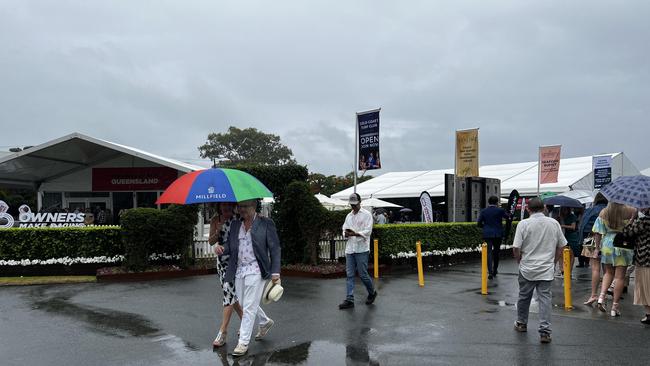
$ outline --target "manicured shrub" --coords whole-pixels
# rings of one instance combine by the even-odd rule
[[[479,245],[483,242],[482,235],[482,229],[478,227],[476,223],[431,223],[427,224],[420,223],[416,224],[397,224],[375,225],[373,229],[373,239],[379,239],[379,257],[386,258],[401,252],[406,252],[415,251],[415,243],[420,239],[423,251],[442,250],[449,248],[462,248],[475,247]],[[516,223],[513,223],[511,234],[506,243],[511,244],[513,235],[516,228]]]
[[[276,222],[282,248],[282,262],[292,264],[299,263],[309,263],[316,264],[318,260],[319,243],[326,219],[327,211],[311,193],[308,184],[304,182],[294,181],[287,186],[283,196],[275,201],[273,218]]]
[[[0,260],[38,259],[42,260],[67,257],[72,258],[85,257],[89,258],[104,256],[111,257],[124,254],[124,247],[121,240],[120,228],[112,226],[92,226],[86,227],[38,228],[22,228],[0,229]]]
[[[327,239],[332,239],[337,236],[342,235],[342,227],[349,212],[351,212],[351,209],[347,210],[331,211],[326,211],[325,219],[323,227],[323,231],[320,238]]]
[[[190,263],[194,226],[197,219],[197,207],[188,205],[184,206],[173,205],[166,209],[160,210],[149,208],[138,208],[125,211],[120,218],[125,252],[125,261],[127,266],[133,269],[141,269],[147,266],[149,257],[153,253],[180,254],[182,263],[186,265]]]

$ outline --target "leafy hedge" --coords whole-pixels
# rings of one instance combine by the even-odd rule
[[[373,229],[373,239],[379,239],[379,255],[382,259],[401,252],[415,251],[415,244],[419,239],[422,243],[422,251],[441,250],[445,250],[448,248],[461,248],[474,247],[483,242],[482,233],[482,229],[478,227],[476,223],[461,223],[397,224],[375,225]],[[509,237],[506,243],[511,244],[516,227],[516,223],[514,223]]]
[[[337,211],[326,211],[325,220],[323,224],[323,232],[321,237],[325,239],[332,239],[337,236],[342,235],[342,227],[344,223],[347,216],[351,210],[341,210]]]
[[[197,207],[192,205],[173,205],[168,208],[160,210],[151,208],[138,208],[125,211],[120,218],[126,261],[127,266],[134,269],[140,269],[147,266],[149,255],[153,253],[180,254],[183,264],[189,264],[194,229],[197,219]]]
[[[317,264],[319,247],[318,243],[320,239],[325,218],[327,212],[315,197],[310,192],[309,186],[306,182],[294,181],[287,186],[284,197],[275,201],[273,218],[277,223],[278,234],[280,238],[282,247],[282,260],[284,264],[310,263]]]
[[[44,259],[71,257],[69,258],[85,257],[114,256],[124,254],[124,247],[121,240],[120,227],[110,227],[92,226],[87,227],[37,228],[13,228],[0,230],[0,260]]]

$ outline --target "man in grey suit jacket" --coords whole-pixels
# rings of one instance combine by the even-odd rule
[[[257,200],[239,202],[239,213],[242,221],[236,220],[232,222],[228,240],[224,247],[217,247],[217,255],[229,254],[228,269],[225,275],[225,281],[234,281],[236,293],[244,313],[241,324],[238,344],[233,353],[234,357],[246,354],[256,319],[259,321],[259,328],[255,338],[259,340],[266,335],[274,323],[259,306],[264,288],[265,281],[269,279],[276,283],[280,281],[281,248],[275,225],[271,219],[259,216],[256,212]]]

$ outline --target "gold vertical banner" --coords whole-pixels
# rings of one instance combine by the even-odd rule
[[[456,177],[466,177],[479,176],[479,150],[478,129],[471,129],[469,130],[456,131],[456,156],[455,173]]]

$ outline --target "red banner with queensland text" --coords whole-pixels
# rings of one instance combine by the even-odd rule
[[[540,184],[557,183],[560,164],[560,160],[561,144],[556,146],[545,146],[539,148],[539,162],[540,166],[539,173],[539,180]]]

